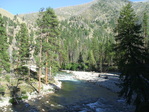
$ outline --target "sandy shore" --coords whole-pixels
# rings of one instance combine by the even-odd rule
[[[76,71],[64,70],[65,72],[74,74],[75,78],[79,80],[83,80],[89,82],[102,86],[108,89],[109,89],[114,92],[118,92],[120,89],[116,84],[117,82],[117,85],[120,81],[119,80],[119,75],[110,73],[102,73],[92,72]]]

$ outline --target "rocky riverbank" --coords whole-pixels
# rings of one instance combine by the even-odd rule
[[[72,73],[76,79],[81,80],[92,83],[98,85],[102,86],[108,89],[109,89],[114,92],[117,92],[121,89],[116,85],[120,83],[119,76],[118,74],[106,73],[89,72],[79,71],[74,71],[66,70],[62,70],[68,73]]]
[[[65,72],[56,73],[58,74],[54,77],[55,83],[48,86],[44,85],[42,85],[42,91],[40,95],[35,92],[29,93],[28,94],[28,100],[23,100],[25,101],[20,102],[20,105],[18,105],[13,108],[13,106],[3,107],[1,108],[0,112],[12,112],[16,111],[20,112],[24,111],[25,112],[49,112],[47,111],[54,112],[133,112],[134,110],[133,106],[131,105],[127,105],[125,99],[117,97],[117,93],[116,93],[119,89],[115,83],[119,83],[120,82],[117,74],[103,73],[88,72],[72,71],[63,71]],[[55,89],[60,88],[62,84],[62,89],[61,89],[53,94],[49,93],[53,93]]]
[[[112,102],[108,101],[109,100],[104,98],[100,98],[96,101],[90,101],[91,103],[76,104],[74,105],[69,106],[65,109],[68,111],[75,112],[133,112],[134,110],[134,106],[132,105],[127,105],[126,100],[122,98],[118,98],[116,99]],[[75,71],[65,70],[63,71],[69,73],[73,74],[73,78],[75,78],[79,80],[84,81],[88,83],[90,83],[101,86],[108,89],[113,92],[115,93],[119,91],[120,89],[117,84],[121,83],[120,82],[119,78],[119,74],[107,73],[88,72],[80,71]]]
[[[28,97],[28,99],[25,99],[22,101],[27,102],[31,100],[35,100],[34,99],[43,97],[43,96],[48,94],[55,93],[53,92],[57,89],[60,89],[61,87],[61,82],[56,79],[55,79],[53,84],[46,85],[44,84],[41,85],[42,87],[40,94],[35,91],[30,93],[28,91],[26,94]],[[13,105],[8,101],[12,98],[10,97],[1,97],[0,103],[0,107],[4,107],[5,110],[5,106]]]

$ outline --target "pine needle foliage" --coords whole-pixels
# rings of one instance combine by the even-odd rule
[[[125,6],[122,9],[120,13],[120,16],[118,20],[117,26],[115,29],[116,37],[115,35],[116,42],[116,46],[115,46],[117,62],[119,69],[121,73],[120,78],[122,81],[121,85],[119,86],[121,87],[120,96],[124,96],[127,100],[127,103],[131,103],[135,104],[136,108],[136,112],[137,112],[138,108],[142,103],[147,102],[149,101],[149,70],[147,64],[147,56],[144,43],[144,39],[142,35],[141,37],[141,26],[142,25],[138,24],[138,20],[130,3]]]
[[[10,65],[9,61],[10,63],[8,51],[9,44],[7,40],[8,38],[7,39],[6,29],[4,23],[3,17],[2,17],[0,13],[0,71],[4,70],[9,71],[10,69]]]

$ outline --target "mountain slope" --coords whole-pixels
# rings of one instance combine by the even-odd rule
[[[56,13],[59,19],[59,20],[63,20],[68,19],[73,16],[83,16],[87,18],[88,19],[95,17],[92,15],[97,15],[97,12],[99,16],[99,14],[103,14],[102,11],[103,10],[106,8],[110,8],[108,10],[114,9],[118,9],[118,10],[127,3],[129,2],[126,0],[113,0],[115,1],[111,0],[92,0],[94,1],[85,4],[73,6],[59,8],[55,9],[55,13]],[[32,13],[28,14],[22,14],[18,16],[28,21],[32,21],[37,19],[38,13]],[[97,7],[98,5],[98,9]]]
[[[61,33],[60,37],[62,46],[60,47],[63,48],[65,56],[70,64],[78,61],[80,51],[81,53],[82,51],[82,56],[84,60],[88,60],[89,54],[89,53],[94,55],[96,62],[98,62],[106,60],[105,63],[107,63],[107,60],[112,60],[111,58],[113,54],[114,53],[111,53],[111,46],[114,41],[114,37],[113,30],[115,26],[117,23],[117,18],[119,17],[119,13],[122,7],[126,5],[129,1],[127,0],[95,0],[93,1],[85,4],[74,6],[66,7],[55,9],[56,14],[58,17],[60,21],[60,29]],[[28,29],[29,29],[35,33],[37,29],[36,24],[35,22],[38,17],[38,12],[36,13],[17,15],[23,20],[27,23]],[[142,18],[145,11],[149,16],[149,2],[134,2],[136,3],[132,3],[134,9],[139,18],[140,22],[142,21]],[[13,18],[13,15],[9,14],[8,12],[2,11],[6,16],[11,16],[9,17]],[[13,28],[9,27],[13,30],[15,29],[15,25]],[[19,27],[15,30],[19,31]],[[105,62],[101,62],[100,64],[104,63]],[[106,51],[104,50],[109,49]],[[97,48],[92,48],[95,47]]]
[[[0,9],[0,14],[2,14],[4,16],[8,17],[12,19],[14,18],[14,15],[5,10],[1,8]]]
[[[90,20],[94,21],[95,20],[106,21],[111,18],[117,18],[119,13],[120,9],[130,1],[127,0],[94,0],[90,2],[85,4],[73,6],[59,8],[55,9],[56,14],[58,17],[60,21],[67,19],[68,19],[75,16],[76,17],[82,17],[86,19],[86,20]],[[134,8],[134,9],[139,16],[140,16],[141,18],[143,13],[146,9],[148,13],[149,11],[149,2],[133,2],[132,4]],[[21,18],[22,18],[29,23],[34,23],[35,21],[38,17],[38,13],[32,13],[28,14],[22,14],[18,16]]]
[[[81,16],[86,18],[87,19],[92,19],[96,16],[101,15],[105,13],[109,13],[107,12],[111,13],[110,10],[120,10],[122,6],[123,6],[127,3],[129,2],[126,0],[127,1],[119,0],[95,0],[91,2],[86,4],[75,6],[69,7],[59,8],[55,10],[57,15],[61,17],[66,19],[71,17],[72,16]]]
[[[70,18],[72,16],[76,16],[84,12],[88,9],[93,5],[97,3],[97,0],[95,0],[93,1],[88,3],[75,6],[64,7],[62,8],[55,9],[56,14],[59,16],[60,20],[62,20]]]
[[[128,0],[94,0],[90,2],[85,4],[73,6],[59,8],[55,9],[55,11],[59,19],[59,20],[63,20],[68,19],[73,16],[78,16],[85,17],[85,18],[90,20],[95,19],[103,19],[107,18],[105,16],[113,15],[113,14],[117,16],[117,15],[119,11],[125,4],[129,2]],[[142,12],[144,12],[146,9],[148,13],[149,11],[149,0],[146,2],[134,2],[132,3],[135,10],[138,15],[141,16]],[[35,22],[38,16],[38,11],[37,13],[23,14],[17,15],[21,18],[17,18],[19,19],[20,22],[22,22],[21,17],[23,19],[28,22],[31,23]],[[7,11],[1,8],[0,9],[0,13],[3,15],[8,17],[12,19],[14,18],[14,15],[13,15]],[[99,18],[97,17],[100,16]]]
[[[14,15],[7,11],[1,8],[0,9],[0,14],[2,14],[2,16],[5,16],[11,19],[12,21],[14,19]],[[18,17],[17,18],[20,23],[23,23],[22,19]]]

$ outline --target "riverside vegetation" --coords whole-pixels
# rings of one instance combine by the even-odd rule
[[[19,15],[12,15],[1,9],[0,22],[0,49],[1,85],[0,90],[2,97],[8,95],[6,93],[17,101],[18,95],[22,93],[22,98],[28,98],[24,94],[28,92],[35,91],[40,94],[42,90],[42,85],[45,84],[53,83],[52,79],[55,73],[60,69],[77,70],[91,71],[106,72],[117,71],[121,72],[120,78],[122,81],[120,95],[126,98],[129,104],[133,103],[136,107],[136,112],[144,112],[148,109],[149,101],[148,93],[149,81],[148,68],[149,62],[148,58],[149,48],[149,17],[148,19],[149,11],[149,2],[141,3],[131,3],[127,0],[94,0],[94,1],[86,4],[77,6],[55,9],[49,8],[45,9],[41,9],[39,13]],[[10,91],[7,90],[11,87]]]

